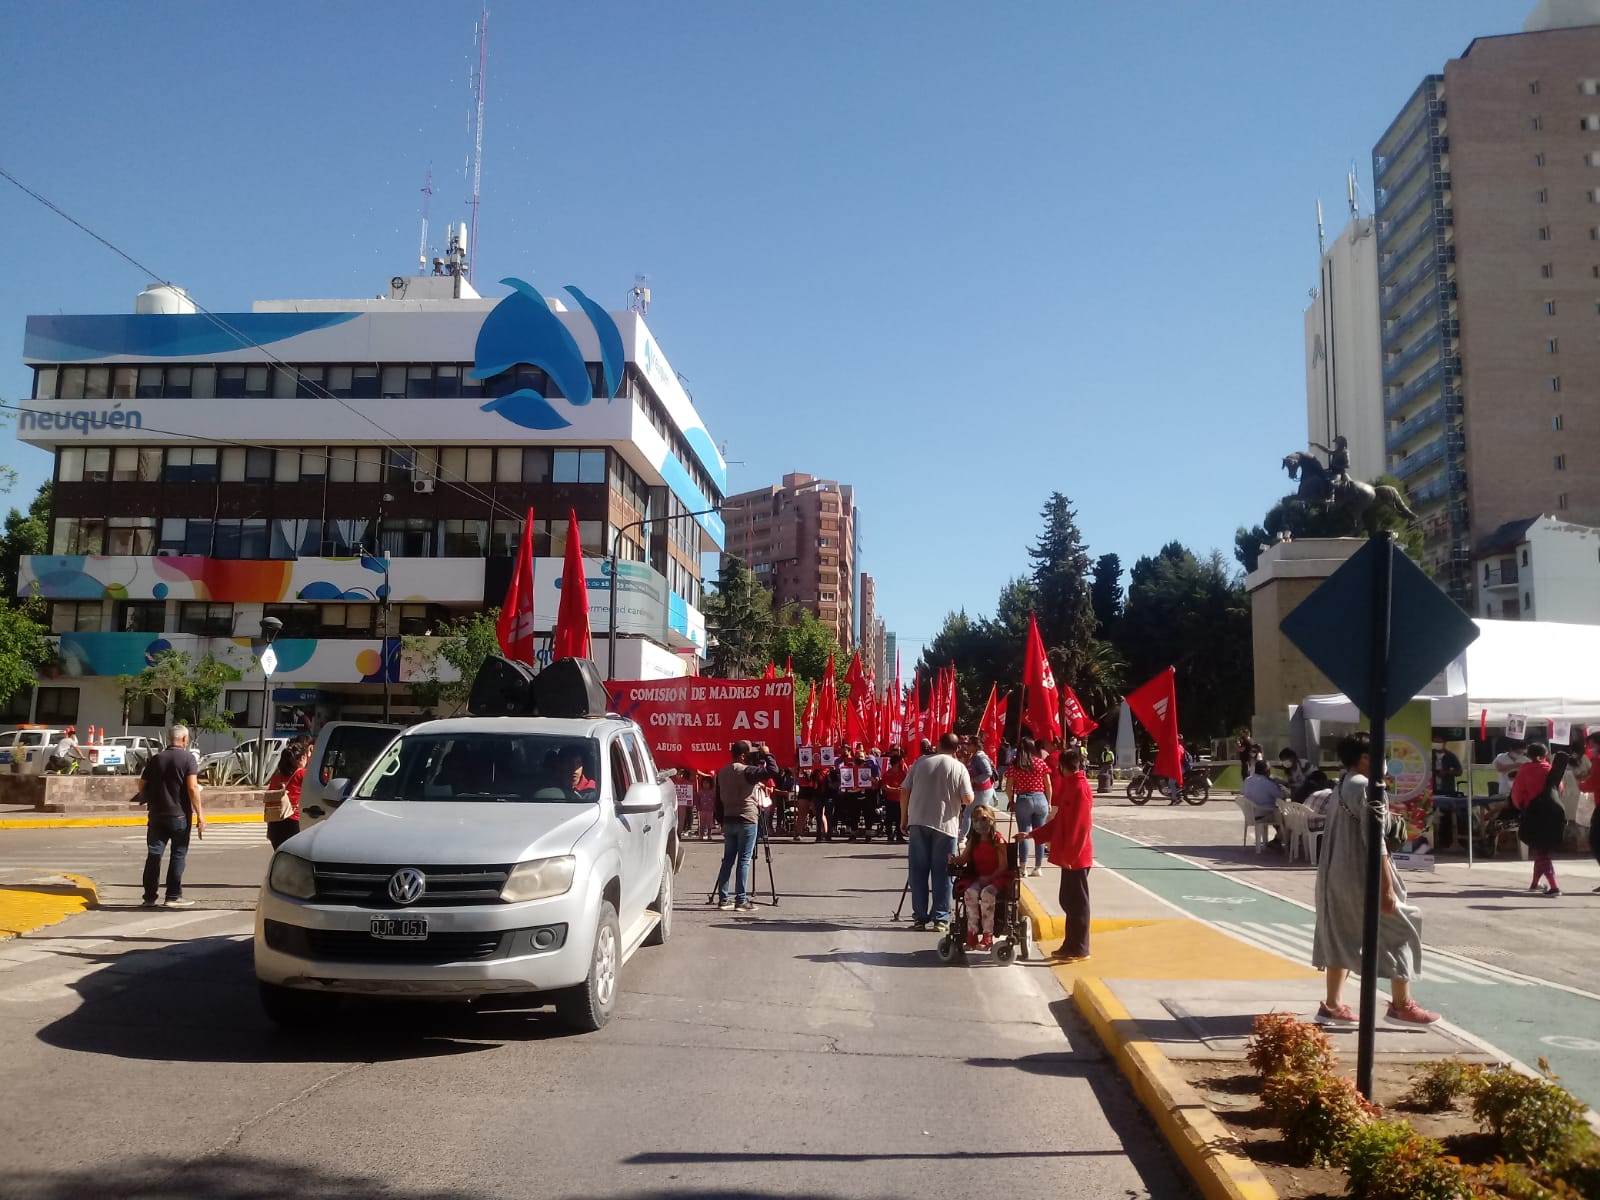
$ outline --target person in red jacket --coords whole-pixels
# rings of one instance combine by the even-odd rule
[[[1589,839],[1591,852],[1600,863],[1600,820],[1595,819],[1600,810],[1600,732],[1591,732],[1586,736],[1583,748],[1584,758],[1579,786],[1581,792],[1589,794],[1597,811],[1591,813],[1589,824]],[[1595,887],[1594,892],[1600,892],[1600,887]]]
[[[1093,793],[1084,771],[1081,750],[1069,749],[1062,753],[1062,788],[1055,794],[1056,814],[1046,825],[1017,834],[1017,841],[1035,839],[1050,845],[1049,862],[1061,868],[1059,900],[1065,914],[1066,936],[1056,956],[1060,961],[1073,962],[1085,961],[1090,955],[1090,915],[1089,872],[1093,862],[1092,831]]]

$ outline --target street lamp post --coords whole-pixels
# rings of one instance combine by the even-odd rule
[[[261,638],[264,643],[260,657],[263,669],[263,708],[258,746],[258,786],[265,787],[270,777],[267,748],[272,711],[270,681],[275,665],[275,654],[271,652],[271,648],[282,627],[282,620],[271,616],[260,619]]]
[[[609,556],[609,623],[607,676],[616,678],[617,616],[619,590],[617,585],[618,547],[622,534],[637,528],[641,529],[653,523],[720,513],[721,508],[710,508],[677,514],[642,518],[620,528],[612,538]]]

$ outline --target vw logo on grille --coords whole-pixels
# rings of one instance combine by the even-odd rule
[[[426,880],[424,875],[420,870],[407,867],[396,871],[389,881],[387,890],[391,900],[400,905],[409,905],[421,897],[425,889]]]

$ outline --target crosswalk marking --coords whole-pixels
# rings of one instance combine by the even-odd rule
[[[1285,956],[1298,963],[1311,966],[1314,927],[1309,924],[1286,922],[1215,921],[1216,926],[1245,941]],[[1491,966],[1425,949],[1422,977],[1443,982],[1484,986],[1507,984],[1515,986],[1532,986],[1531,981]]]

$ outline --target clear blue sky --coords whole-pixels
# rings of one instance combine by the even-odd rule
[[[1419,81],[1479,36],[1519,31],[1533,0],[1349,0],[1345,4],[1258,3],[684,3],[502,3],[492,7],[478,281],[521,275],[548,291],[570,281],[617,308],[638,271],[650,274],[656,300],[648,319],[730,459],[733,490],[763,485],[794,469],[855,483],[863,518],[863,567],[877,578],[880,610],[911,660],[951,608],[989,613],[1001,583],[1024,568],[1042,500],[1054,488],[1071,497],[1092,555],[1114,550],[1127,565],[1173,537],[1200,551],[1224,549],[1287,488],[1276,459],[1304,439],[1302,313],[1317,272],[1313,200],[1323,197],[1332,236],[1343,226],[1345,172],[1354,159],[1368,188],[1371,146]],[[464,219],[475,3],[74,3],[9,0],[0,59],[1,163],[216,311],[241,311],[255,298],[371,295],[414,264],[423,173],[434,167],[433,222]],[[10,283],[0,291],[0,397],[29,394],[19,352],[27,313],[129,312],[143,276],[1,180]],[[6,435],[0,457],[21,469],[20,501],[48,474],[48,458]]]

